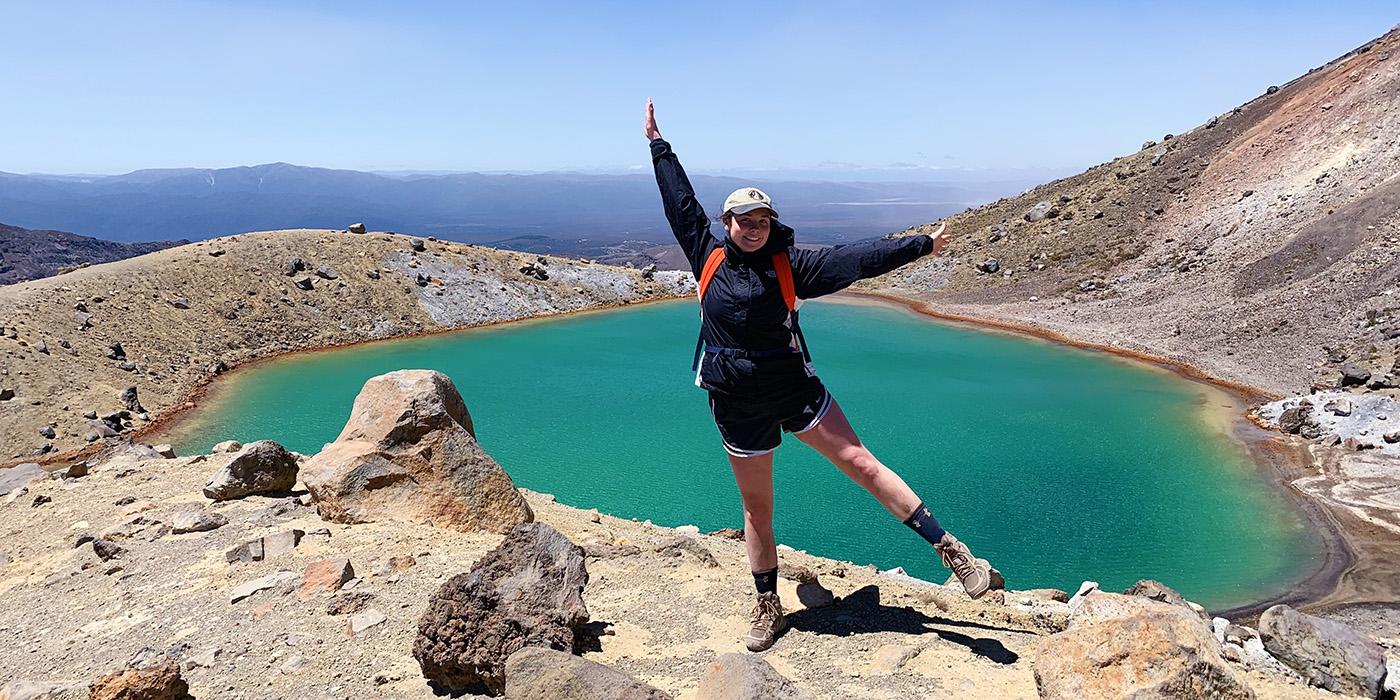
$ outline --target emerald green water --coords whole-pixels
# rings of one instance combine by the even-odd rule
[[[1012,588],[1055,587],[1073,591],[1085,578],[1119,590],[1142,578],[1157,578],[1210,608],[1242,604],[1285,589],[1320,563],[1302,520],[1233,441],[1205,420],[1202,387],[1155,368],[1051,343],[935,323],[894,307],[819,302],[804,306],[804,325],[817,369],[867,446],[920,494],[943,524],[1003,571]],[[698,320],[693,302],[672,302],[298,355],[238,372],[192,417],[167,437],[182,454],[208,450],[216,441],[272,439],[308,455],[336,437],[364,380],[400,368],[432,368],[450,375],[467,402],[481,443],[522,487],[554,494],[565,503],[668,525],[692,523],[704,530],[741,526],[740,500],[702,389],[695,388],[689,365]],[[777,540],[817,554],[887,568],[901,565],[912,575],[940,581],[946,576],[927,545],[810,448],[787,434],[775,460]]]

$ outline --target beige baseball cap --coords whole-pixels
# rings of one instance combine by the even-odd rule
[[[772,211],[772,216],[776,218],[778,214],[772,203],[771,199],[765,192],[753,187],[746,187],[734,191],[725,199],[723,213],[741,214],[761,208],[766,208]]]

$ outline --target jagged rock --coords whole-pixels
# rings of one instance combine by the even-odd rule
[[[378,610],[372,608],[370,609],[352,614],[348,626],[348,630],[352,636],[359,636],[369,629],[386,621],[388,617]]]
[[[242,443],[235,440],[228,440],[217,443],[213,446],[211,451],[214,453],[221,453],[236,452],[243,447]]]
[[[6,495],[25,486],[33,481],[47,477],[47,472],[38,463],[22,463],[8,468],[0,468],[0,496]]]
[[[1179,606],[1197,612],[1186,599],[1173,589],[1155,580],[1139,580],[1131,587],[1123,592],[1126,596],[1138,596],[1157,601]]]
[[[1023,215],[1024,220],[1030,222],[1037,222],[1055,216],[1051,212],[1056,211],[1054,205],[1048,201],[1041,201],[1036,204]]]
[[[229,461],[226,465],[213,475],[203,489],[204,496],[217,501],[228,500],[263,493],[288,492],[297,482],[298,466],[296,457],[279,444],[270,440],[260,440],[242,447]]]
[[[424,273],[417,273],[415,280],[416,285],[420,287],[425,287],[431,282],[431,277],[423,274]]]
[[[657,266],[654,262],[641,269],[641,275],[644,280],[652,280],[657,270]]]
[[[278,571],[260,578],[249,581],[234,587],[230,592],[230,604],[236,603],[251,596],[260,591],[296,581],[300,577],[295,572],[287,571]]]
[[[74,463],[64,468],[57,470],[52,473],[53,478],[60,479],[80,478],[89,475],[89,466],[87,462],[83,461]]]
[[[304,530],[296,529],[289,529],[266,536],[261,539],[264,558],[271,558],[290,553],[297,547],[305,534]]]
[[[1341,373],[1340,384],[1341,387],[1364,386],[1371,377],[1371,373],[1367,370],[1353,363],[1348,362],[1342,364],[1340,368]]]
[[[1261,614],[1259,630],[1265,649],[1280,661],[1295,670],[1311,684],[1328,690],[1374,698],[1379,694],[1387,671],[1384,650],[1365,635],[1342,623],[1298,612],[1287,605],[1275,605]]]
[[[354,577],[354,570],[349,559],[345,558],[324,559],[313,563],[306,568],[302,576],[302,582],[297,591],[298,599],[306,600],[322,592],[333,593],[339,590],[343,585]]]
[[[500,545],[483,556],[468,573],[456,575],[437,590],[419,622],[413,652],[426,678],[455,692],[481,686],[497,694],[505,687],[505,663],[510,655],[527,645],[566,650],[575,648],[577,631],[589,618],[581,593],[588,580],[582,550],[547,524],[533,523],[519,526],[506,535]]]
[[[1304,404],[1298,406],[1286,409],[1281,413],[1278,422],[1279,428],[1282,432],[1292,434],[1297,434],[1308,420],[1312,409],[1311,405]]]
[[[89,700],[193,700],[186,681],[181,677],[179,667],[173,660],[167,660],[157,665],[139,669],[128,669],[103,676],[89,686]]]
[[[33,346],[36,352],[47,355],[50,352],[46,342],[43,340],[38,340]]]
[[[108,351],[106,355],[109,359],[116,360],[123,360],[127,358],[123,347],[121,343],[117,341],[114,341],[108,344]]]
[[[142,413],[146,410],[141,404],[139,400],[137,387],[133,385],[128,385],[119,394],[119,399],[126,410],[132,413]]]
[[[1384,442],[1391,444],[1400,443],[1400,430],[1393,430],[1387,432],[1382,435]]]
[[[324,279],[338,279],[338,274],[329,264],[323,263],[318,266],[315,275]]]
[[[103,539],[94,539],[91,543],[93,551],[101,560],[106,561],[119,557],[125,552],[125,549],[113,542]]]
[[[709,665],[700,680],[696,696],[708,700],[816,700],[813,694],[797,687],[779,673],[766,661],[756,656],[733,653],[726,653]]]
[[[35,496],[31,504],[31,507],[36,507],[52,502],[52,498],[46,494],[40,494]]]
[[[989,274],[996,273],[999,269],[999,261],[995,258],[989,258],[983,262],[976,265],[976,269],[981,272]]]
[[[351,233],[356,234],[365,234],[367,231],[365,224],[357,222],[350,225],[347,230]]]
[[[300,257],[294,256],[287,261],[283,273],[286,276],[293,276],[298,272],[304,271],[306,268],[306,264]]]
[[[621,672],[602,664],[587,660],[563,651],[537,647],[526,647],[510,655],[506,662],[504,695],[509,700],[535,700],[543,698],[554,700],[669,700],[671,696],[660,690],[640,682]]]
[[[376,269],[372,269],[366,272],[367,278],[373,280],[377,280],[381,278],[380,272]]]
[[[425,252],[425,244],[423,240],[416,238],[412,238],[410,242],[411,249],[416,252]]]
[[[724,528],[708,533],[708,535],[732,540],[744,541],[744,530],[736,528]]]
[[[303,275],[294,279],[294,285],[298,288],[304,290],[311,290],[315,287],[310,276]]]
[[[1069,628],[1042,641],[1033,660],[1034,674],[1040,696],[1046,700],[1096,698],[1254,698],[1254,694],[1221,657],[1218,643],[1198,615],[1185,607],[1158,602],[1139,596],[1123,596],[1095,591],[1086,595],[1071,617]]]
[[[41,436],[47,439],[53,439],[56,437],[56,433],[53,427],[48,425],[44,425],[37,431]]]
[[[333,522],[356,523],[384,520],[406,520],[464,531],[483,530],[500,533],[533,519],[533,513],[504,470],[476,443],[471,418],[461,397],[446,374],[427,370],[400,370],[369,379],[354,402],[350,418],[338,438],[306,462],[301,475],[322,518]]]
[[[177,513],[171,520],[172,534],[179,534],[213,530],[227,524],[228,520],[224,515],[211,511],[188,511]]]
[[[172,445],[166,443],[154,445],[153,449],[162,457],[168,459],[172,459],[177,457]]]
[[[190,308],[190,304],[187,298],[183,297],[174,297],[166,300],[173,307],[179,309],[186,310]]]
[[[15,397],[16,393],[14,389],[10,387],[0,387],[0,401],[7,401],[12,399]]]

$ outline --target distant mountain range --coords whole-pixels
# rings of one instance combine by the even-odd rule
[[[607,241],[636,240],[663,243],[671,241],[652,174],[595,174],[373,173],[276,164],[220,169],[159,169],[109,176],[0,175],[0,221],[31,228],[70,230],[121,242],[180,238],[198,240],[246,231],[297,228],[342,228],[359,221],[372,230],[394,230],[482,244],[522,236],[543,236],[576,243],[578,238]],[[828,243],[876,236],[939,218],[1024,189],[1032,180],[985,182],[830,182],[748,179],[695,174],[692,179],[702,202],[715,209],[730,191],[754,183],[771,193],[803,241]]]
[[[118,243],[60,231],[32,230],[0,224],[0,284],[9,284],[51,276],[65,269],[119,260],[191,242],[182,240],[136,243]]]

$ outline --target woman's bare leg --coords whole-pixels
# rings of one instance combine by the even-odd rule
[[[827,412],[814,428],[795,434],[798,438],[818,451],[850,478],[873,495],[893,516],[902,521],[909,517],[921,501],[901,477],[878,460],[861,442],[837,402],[833,399]]]
[[[778,566],[778,560],[772,522],[774,503],[774,494],[772,478],[773,453],[752,457],[739,457],[728,455],[742,499],[744,515],[745,543],[751,570],[755,572],[768,571]]]

